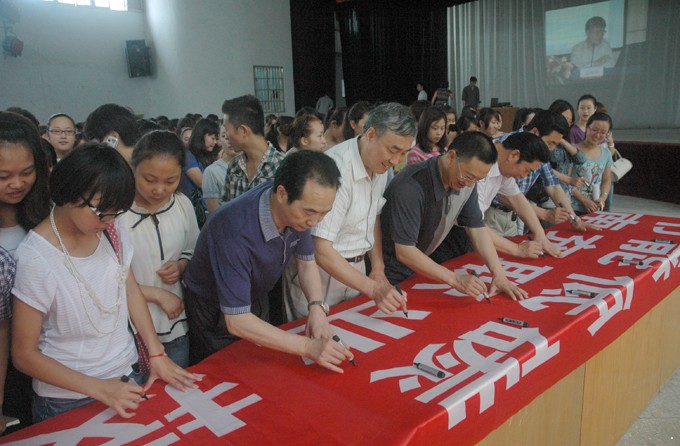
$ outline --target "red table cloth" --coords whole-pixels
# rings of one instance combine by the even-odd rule
[[[339,337],[353,349],[357,365],[343,364],[344,374],[333,373],[301,358],[269,350],[246,341],[237,342],[190,369],[204,376],[200,389],[182,393],[158,381],[133,418],[124,420],[98,402],[4,437],[1,441],[19,444],[128,444],[331,445],[474,444],[551,386],[603,349],[679,285],[680,219],[633,214],[600,212],[583,218],[603,231],[578,233],[563,225],[547,230],[548,238],[563,250],[564,258],[517,259],[505,256],[501,259],[508,277],[528,291],[530,298],[517,303],[502,295],[491,296],[491,303],[462,296],[450,287],[416,276],[401,284],[408,295],[409,318],[400,311],[388,316],[379,311],[372,301],[363,296],[333,307],[329,319]],[[473,268],[487,283],[492,279],[475,252],[448,262],[449,267],[462,273]],[[429,365],[444,372],[443,378],[415,368],[413,362]],[[304,335],[303,320],[281,327]],[[528,327],[504,323],[498,318],[509,318],[525,322]]]

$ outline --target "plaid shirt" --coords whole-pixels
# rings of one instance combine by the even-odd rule
[[[12,256],[4,249],[0,248],[0,320],[10,319],[12,315],[12,309],[11,300],[12,290],[16,273],[16,264]]]
[[[252,180],[249,182],[247,176],[247,170],[245,154],[242,153],[233,158],[228,165],[227,170],[225,187],[222,201],[225,203],[237,197],[258,185],[273,180],[276,172],[286,155],[279,152],[269,143],[268,147],[263,156]]]
[[[554,172],[550,163],[546,162],[541,164],[539,168],[533,171],[524,178],[518,179],[516,180],[521,193],[526,194],[539,177],[540,176],[543,181],[544,187],[555,186],[559,184],[559,181]]]

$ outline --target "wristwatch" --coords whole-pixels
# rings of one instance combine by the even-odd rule
[[[308,304],[308,311],[314,305],[319,305],[322,309],[326,315],[328,315],[330,310],[329,305],[324,301],[318,300],[314,300],[316,301],[310,301]]]

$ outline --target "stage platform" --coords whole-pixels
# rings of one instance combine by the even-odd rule
[[[680,144],[680,128],[658,129],[619,129],[615,128],[614,131],[615,142],[652,142],[661,143]]]

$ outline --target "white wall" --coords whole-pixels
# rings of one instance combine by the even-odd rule
[[[69,113],[77,120],[84,120],[91,111],[103,103],[112,102],[131,107],[136,113],[151,117],[161,114],[176,117],[192,112],[220,114],[221,103],[227,98],[254,93],[252,65],[275,65],[284,67],[286,112],[294,113],[294,97],[292,73],[292,53],[289,0],[199,0],[195,1],[167,0],[146,0],[146,12],[120,12],[47,3],[40,0],[14,0],[21,10],[21,20],[13,27],[16,33],[25,43],[23,55],[16,58],[8,57],[0,60],[0,110],[15,105],[31,110],[42,122],[55,112]],[[125,57],[125,40],[145,39],[152,50],[152,77],[129,79]]]

